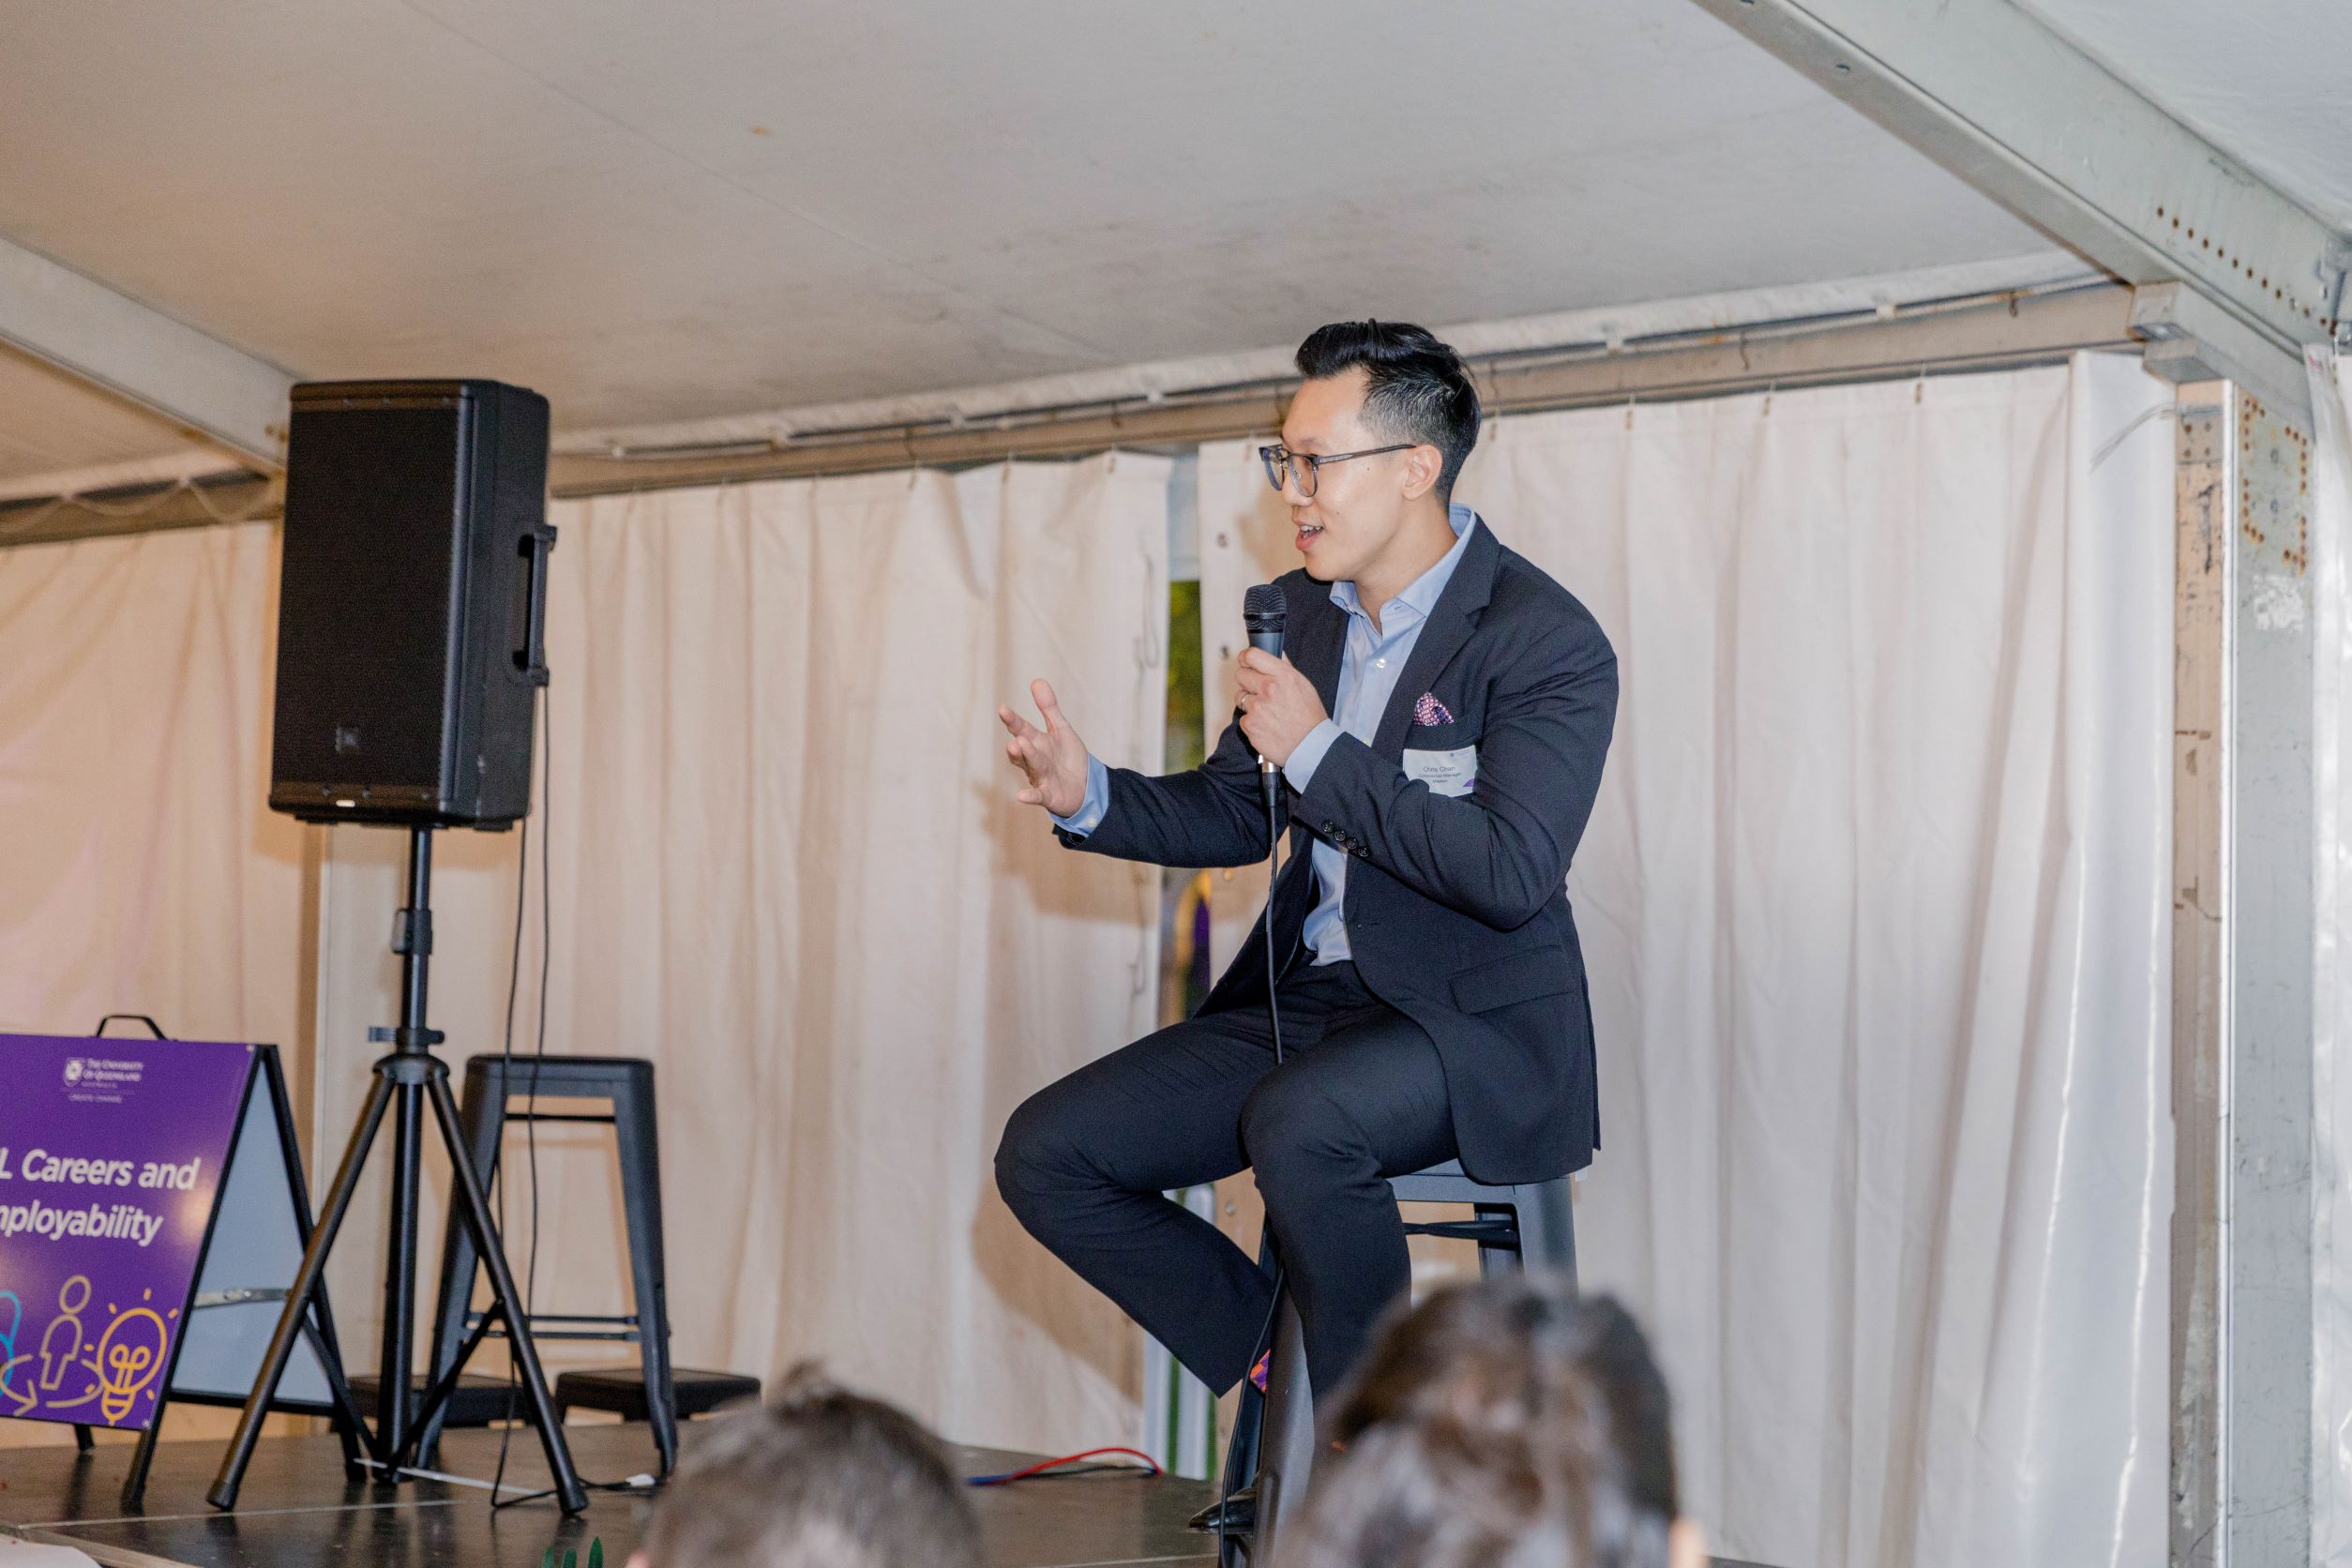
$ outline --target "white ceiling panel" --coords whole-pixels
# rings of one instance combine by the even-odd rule
[[[560,428],[630,425],[907,393],[1277,344],[1342,314],[1467,322],[2029,254],[2049,242],[1682,0],[1560,0],[1435,7],[1400,0],[1173,5],[1120,0],[827,7],[725,0],[673,7],[610,1],[0,0],[0,233],[306,377],[471,373],[517,380],[551,396]]]

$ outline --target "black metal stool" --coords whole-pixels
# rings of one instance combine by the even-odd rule
[[[642,1059],[561,1056],[483,1055],[467,1062],[460,1117],[468,1148],[486,1184],[498,1166],[505,1123],[517,1121],[611,1124],[615,1135],[636,1311],[624,1315],[532,1314],[533,1338],[634,1341],[641,1348],[641,1364],[630,1369],[639,1390],[635,1408],[651,1423],[663,1475],[675,1463],[677,1404],[670,1356],[653,1063]],[[470,1240],[453,1217],[445,1232],[430,1383],[479,1344],[486,1328],[471,1305],[478,1259]],[[506,1413],[505,1380],[466,1375],[445,1418],[427,1433],[420,1451],[430,1455],[441,1425],[486,1424]],[[509,1108],[514,1098],[603,1099],[611,1107],[608,1113]],[[565,1389],[579,1374],[561,1376],[553,1402],[559,1416],[569,1405],[600,1406],[575,1387],[567,1400]]]
[[[565,1371],[558,1377],[552,1399],[559,1418],[575,1407],[616,1413],[626,1421],[650,1420],[651,1407],[641,1368],[629,1366]],[[758,1378],[733,1373],[674,1367],[671,1372],[673,1415],[681,1422],[740,1401],[758,1401],[762,1387]]]
[[[1254,1515],[1248,1526],[1226,1530],[1218,1552],[1222,1568],[1264,1561],[1281,1517],[1304,1495],[1317,1445],[1316,1421],[1299,1315],[1286,1287],[1276,1303],[1268,1387],[1262,1395],[1245,1379],[1226,1458],[1227,1491],[1255,1485]],[[1473,1207],[1473,1218],[1406,1224],[1407,1232],[1475,1240],[1483,1274],[1530,1267],[1565,1278],[1573,1288],[1576,1274],[1571,1178],[1527,1184],[1493,1186],[1476,1183],[1453,1162],[1390,1180],[1398,1201],[1456,1203]]]

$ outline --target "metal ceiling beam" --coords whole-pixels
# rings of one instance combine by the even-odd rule
[[[46,363],[149,410],[187,430],[272,470],[282,466],[292,375],[39,254],[0,239],[0,339]]]
[[[2198,345],[2152,356],[2149,369],[2181,381],[2222,372],[2254,388],[2276,409],[2307,411],[2299,348],[2329,339],[2344,314],[2347,251],[2342,236],[2009,0],[1696,0],[1699,5],[1981,189],[2126,281],[2139,286],[2184,282],[2214,308],[2209,342],[2179,293],[2148,302],[2148,336]]]

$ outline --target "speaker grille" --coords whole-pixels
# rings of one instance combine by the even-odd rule
[[[271,806],[324,820],[457,823],[509,822],[528,811],[531,689],[509,650],[530,565],[521,542],[543,526],[547,421],[544,399],[493,383],[319,384],[296,388],[289,438]]]

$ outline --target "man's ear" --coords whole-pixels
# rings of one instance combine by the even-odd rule
[[[1424,444],[1410,448],[1402,455],[1403,498],[1409,501],[1417,501],[1434,489],[1442,474],[1443,457],[1437,445]]]

